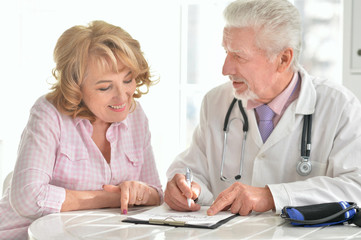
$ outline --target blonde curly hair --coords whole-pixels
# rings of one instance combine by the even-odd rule
[[[54,60],[57,66],[53,69],[52,73],[56,81],[51,88],[51,92],[47,94],[46,98],[62,113],[74,117],[80,117],[94,121],[95,116],[82,101],[82,95],[80,87],[86,74],[88,64],[90,60],[94,61],[100,69],[118,72],[118,63],[120,62],[129,68],[132,72],[132,77],[135,79],[137,87],[133,96],[133,108],[135,104],[134,98],[139,98],[144,94],[148,93],[150,86],[155,83],[151,79],[149,67],[140,48],[139,42],[131,37],[126,31],[121,28],[102,21],[93,21],[86,26],[75,26],[70,28],[63,33],[58,40],[54,50]],[[143,86],[147,87],[144,92],[139,89]]]

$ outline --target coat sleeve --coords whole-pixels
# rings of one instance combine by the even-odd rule
[[[202,205],[211,205],[213,201],[213,195],[210,190],[209,169],[209,163],[207,157],[207,139],[209,139],[207,130],[208,126],[207,115],[207,95],[203,98],[200,114],[200,120],[199,124],[194,131],[192,141],[188,149],[178,155],[170,166],[167,171],[167,175],[168,181],[171,180],[176,173],[185,174],[186,168],[187,166],[192,170],[193,174],[193,181],[198,183],[201,187],[201,192],[199,198],[198,203]]]
[[[345,100],[338,99],[332,103],[332,99],[326,99],[330,104],[325,106],[329,112],[328,116],[333,118],[332,122],[324,116],[322,119],[324,126],[311,130],[317,133],[323,142],[328,140],[331,147],[330,151],[314,146],[310,154],[312,158],[312,151],[323,151],[322,154],[326,156],[326,171],[324,176],[317,176],[301,181],[277,184],[270,184],[268,185],[273,195],[276,207],[276,212],[280,212],[284,206],[297,206],[338,201],[349,201],[361,204],[361,129],[360,125],[361,121],[361,106],[359,101],[352,97]]]

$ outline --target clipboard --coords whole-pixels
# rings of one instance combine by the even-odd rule
[[[213,216],[207,216],[206,212],[209,206],[202,206],[200,210],[196,212],[179,212],[171,209],[165,204],[153,208],[142,213],[136,214],[128,217],[121,221],[130,223],[141,224],[160,225],[176,227],[182,227],[199,228],[214,229],[229,221],[239,215],[233,214],[228,211],[223,211]]]

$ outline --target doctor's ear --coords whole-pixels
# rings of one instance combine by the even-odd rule
[[[280,53],[279,52],[278,59],[278,66],[277,71],[279,72],[283,72],[288,69],[292,61],[293,57],[293,49],[291,48],[287,48]]]

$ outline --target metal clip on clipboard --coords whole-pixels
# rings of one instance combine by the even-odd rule
[[[168,217],[163,220],[159,219],[149,219],[149,223],[152,224],[162,225],[179,226],[185,226],[186,223],[183,221],[177,221],[172,218],[173,217]]]

